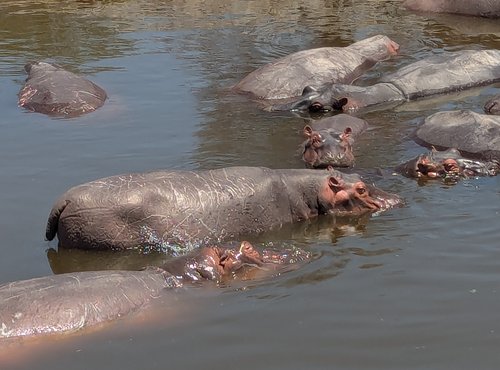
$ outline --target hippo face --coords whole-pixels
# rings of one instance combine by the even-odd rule
[[[365,183],[361,180],[352,182],[348,182],[339,176],[330,176],[327,180],[321,191],[319,196],[320,202],[324,207],[330,207],[326,213],[345,216],[359,216],[368,213],[373,213],[388,209],[401,203],[401,198],[393,196]]]
[[[428,153],[422,154],[400,166],[399,169],[405,176],[423,179],[434,179],[439,178],[451,182],[455,182],[461,178],[465,178],[477,176],[492,176],[498,173],[500,168],[498,163],[493,161],[482,161],[463,158],[458,150],[453,148],[439,152],[434,149]]]
[[[354,156],[352,150],[352,129],[348,127],[340,134],[325,130],[319,131],[315,131],[308,125],[304,127],[304,135],[307,139],[302,145],[303,150],[302,155],[303,161],[310,167],[315,168],[319,168],[331,166],[338,167],[351,167],[354,163]]]
[[[347,104],[347,99],[343,98],[337,99],[335,96],[337,92],[333,89],[326,87],[319,89],[318,90],[310,86],[306,86],[303,90],[302,95],[294,98],[289,99],[286,103],[273,103],[266,105],[265,110],[272,111],[291,111],[300,112],[321,113],[335,111],[342,111],[344,105]]]
[[[230,274],[236,271],[245,265],[251,265],[260,266],[264,263],[262,258],[258,251],[254,248],[250,242],[246,241],[242,241],[240,246],[237,251],[230,249],[225,250],[220,257],[219,265],[220,265],[224,272],[223,274],[226,275]]]

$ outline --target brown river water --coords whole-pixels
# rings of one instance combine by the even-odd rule
[[[2,0],[0,10],[0,283],[69,271],[112,268],[132,269],[161,261],[168,256],[57,251],[57,243],[44,241],[45,221],[55,199],[71,186],[109,175],[163,168],[204,169],[240,165],[266,166],[273,168],[302,168],[297,152],[305,119],[292,113],[264,113],[246,98],[233,95],[228,88],[258,66],[289,53],[313,47],[346,45],[374,34],[385,34],[402,46],[400,55],[375,67],[362,78],[365,84],[412,61],[443,51],[500,47],[500,21],[456,16],[411,14],[400,7],[400,1],[298,0],[138,1]],[[147,313],[119,321],[100,330],[24,345],[9,352],[10,363],[0,363],[0,369],[216,369],[228,367],[239,369],[497,369],[500,364],[500,177],[470,179],[451,186],[436,182],[420,183],[393,173],[394,166],[424,151],[410,137],[421,118],[438,111],[465,108],[480,112],[489,96],[500,92],[500,85],[488,87],[359,115],[369,121],[372,128],[356,142],[356,170],[384,189],[404,196],[408,206],[366,219],[348,222],[324,217],[252,238],[257,245],[296,245],[312,252],[314,259],[303,267],[269,279],[250,280],[221,287],[210,286],[170,292]],[[30,60],[54,61],[102,85],[110,97],[104,107],[81,118],[55,119],[18,109],[16,95],[25,80],[23,65]]]

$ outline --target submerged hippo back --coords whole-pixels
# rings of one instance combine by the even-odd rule
[[[495,116],[477,113],[465,110],[447,111],[436,113],[426,118],[421,126],[417,129],[415,134],[418,140],[429,146],[433,146],[447,148],[455,148],[476,158],[500,160],[500,116]]]
[[[75,116],[93,111],[102,106],[107,98],[106,92],[101,88],[92,82],[82,77],[78,76],[55,65],[41,62],[27,64],[25,68],[28,73],[28,77],[24,86],[19,93],[19,105],[29,110],[50,115],[63,116]]]
[[[327,47],[300,51],[289,55],[263,66],[249,74],[235,86],[235,90],[250,93],[260,99],[281,99],[300,96],[306,86],[318,87],[326,83],[344,83],[349,84],[379,61],[385,59],[392,53],[397,51],[398,46],[387,37],[379,35],[358,42],[346,47]]]
[[[389,82],[396,86],[405,96],[409,100],[432,95],[460,90],[477,86],[485,85],[500,81],[500,50],[466,50],[461,52],[444,53],[413,63],[402,68],[396,72],[381,79],[382,82]]]
[[[89,249],[110,249],[135,248],[147,242],[148,232],[153,229],[160,239],[174,243],[196,242],[201,244],[242,234],[266,230],[275,225],[291,221],[289,194],[280,176],[268,168],[234,167],[225,169],[195,172],[185,171],[164,171],[140,174],[133,174],[109,177],[72,188],[57,201],[49,217],[46,236],[50,241],[57,231],[61,246]]]
[[[161,291],[167,284],[162,274],[148,270],[139,272],[123,271],[83,272],[50,276],[15,282],[6,284],[0,287],[0,339],[27,336],[72,332],[112,320],[136,311],[148,304],[153,298],[158,297]]]

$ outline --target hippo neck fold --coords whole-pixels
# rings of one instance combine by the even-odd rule
[[[294,221],[300,221],[321,214],[327,213],[329,209],[323,203],[320,199],[319,195],[328,175],[325,171],[311,170],[302,170],[291,170],[281,171],[281,178],[284,185],[288,191],[291,216]]]

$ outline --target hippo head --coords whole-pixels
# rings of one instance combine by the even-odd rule
[[[398,168],[405,176],[423,179],[432,179],[439,178],[450,181],[455,181],[460,178],[476,176],[496,175],[499,170],[499,166],[497,162],[482,161],[463,158],[458,150],[453,148],[443,151],[438,151],[433,148],[430,152],[420,155],[398,167]]]
[[[342,111],[344,105],[348,103],[346,98],[338,99],[334,97],[334,91],[328,88],[316,89],[310,86],[306,86],[303,90],[302,95],[282,104],[274,104],[266,108],[266,110],[275,111],[290,111],[303,112],[318,113],[334,111]]]
[[[262,257],[257,250],[255,250],[251,243],[247,241],[242,241],[237,251],[230,249],[224,249],[220,255],[219,264],[223,271],[223,275],[227,275],[232,273],[236,271],[245,265],[262,266],[264,262]]]
[[[319,197],[319,201],[324,213],[329,213],[338,215],[355,216],[386,210],[401,203],[401,199],[395,195],[387,193],[383,191],[365,183],[359,179],[349,182],[340,176],[332,175],[327,178],[320,191]]]
[[[302,155],[303,160],[309,167],[318,168],[331,166],[338,167],[351,167],[354,163],[354,156],[352,150],[352,129],[348,126],[341,134],[333,133],[326,131],[315,131],[308,125],[304,127],[303,133],[307,140],[301,146],[303,150]]]

